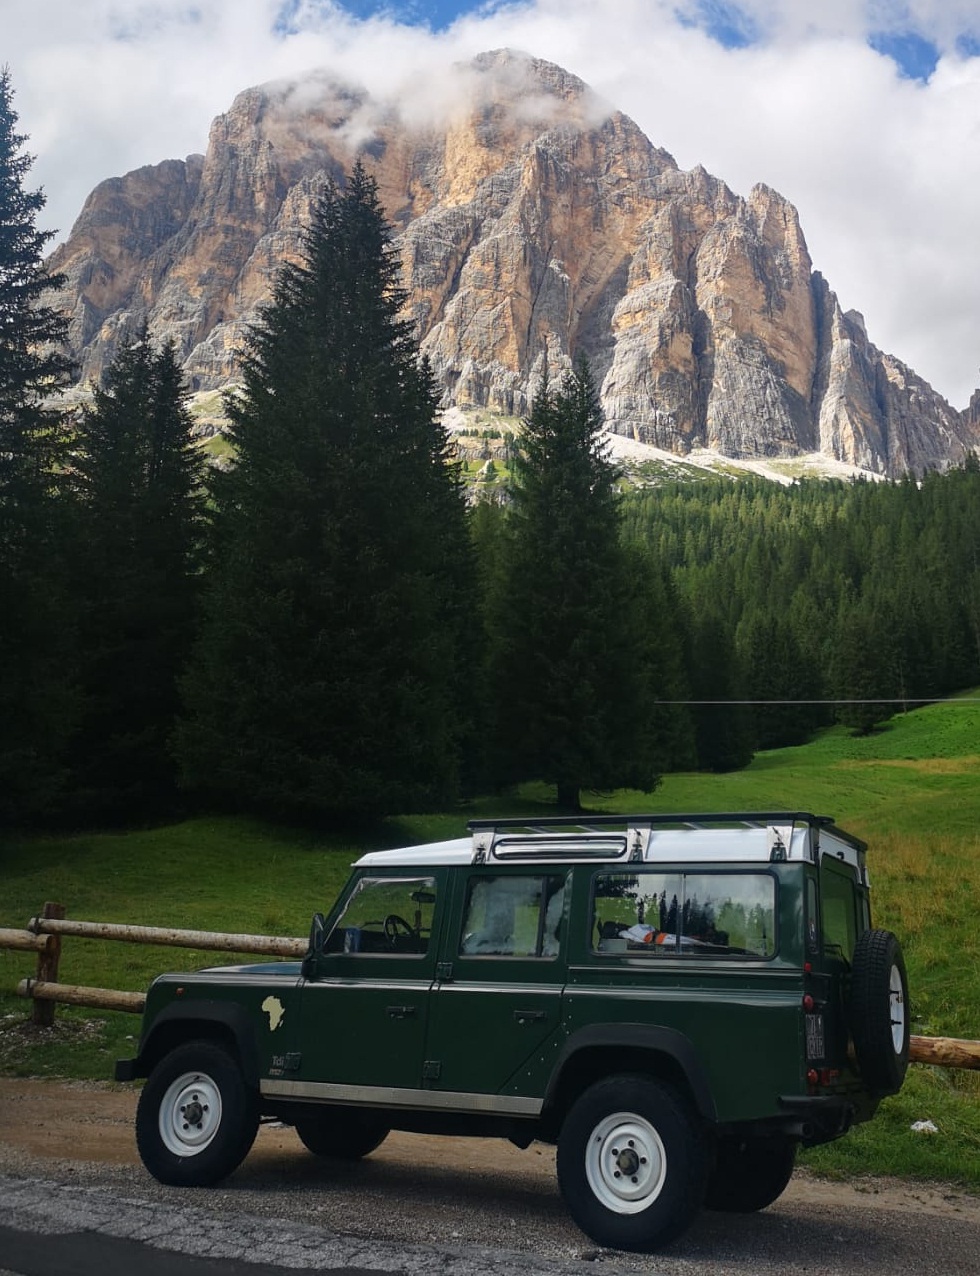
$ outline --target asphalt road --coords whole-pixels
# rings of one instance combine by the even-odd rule
[[[141,1276],[282,1276],[293,1269],[241,1260],[204,1258],[153,1247],[139,1241],[109,1237],[90,1232],[57,1234],[37,1234],[0,1226],[0,1252],[6,1265],[0,1276],[112,1276],[116,1273],[137,1273]],[[332,1276],[377,1276],[372,1269],[332,1268]]]
[[[980,1206],[971,1199],[949,1201],[892,1185],[862,1192],[801,1180],[772,1208],[751,1217],[705,1214],[690,1232],[662,1254],[639,1256],[594,1249],[568,1219],[558,1196],[543,1187],[531,1191],[498,1172],[436,1175],[380,1164],[368,1172],[366,1164],[345,1183],[334,1174],[300,1174],[298,1183],[269,1170],[241,1171],[225,1187],[204,1192],[160,1188],[136,1173],[124,1184],[99,1182],[101,1175],[75,1169],[46,1179],[0,1176],[0,1270],[24,1276],[173,1276],[269,1276],[295,1270],[341,1273],[389,1272],[470,1276],[555,1276],[559,1273],[638,1272],[676,1276],[850,1276],[859,1273],[872,1276],[977,1276],[980,1271]]]
[[[644,1256],[597,1249],[571,1222],[555,1184],[552,1149],[536,1145],[523,1152],[499,1141],[427,1138],[393,1133],[371,1157],[355,1165],[330,1164],[308,1154],[288,1127],[264,1126],[253,1150],[237,1173],[215,1189],[173,1189],[156,1183],[136,1160],[131,1121],[132,1096],[117,1089],[7,1081],[0,1085],[0,1276],[279,1276],[297,1270],[361,1276],[381,1271],[416,1276],[570,1276],[580,1273],[642,1273],[652,1276],[980,1276],[980,1199],[943,1188],[880,1180],[834,1185],[797,1173],[783,1197],[766,1211],[746,1216],[704,1213],[692,1229],[662,1253]]]

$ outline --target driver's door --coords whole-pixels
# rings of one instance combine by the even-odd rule
[[[352,1102],[380,1097],[357,1093],[366,1088],[420,1088],[430,992],[434,977],[442,893],[438,872],[416,870],[413,876],[377,875],[357,879],[327,936],[313,977],[300,987],[300,1050],[289,1077],[311,1096]]]

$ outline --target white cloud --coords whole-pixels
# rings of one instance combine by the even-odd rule
[[[716,0],[540,0],[484,7],[438,35],[383,19],[359,24],[328,0],[301,0],[291,6],[290,34],[276,33],[277,0],[4,0],[4,58],[9,61],[21,126],[38,158],[31,179],[48,193],[48,223],[66,233],[95,183],[142,165],[205,150],[209,123],[246,86],[324,66],[379,93],[403,88],[410,108],[420,111],[450,94],[449,63],[491,48],[511,46],[563,65],[632,117],[685,168],[701,163],[743,195],[758,180],[774,186],[797,205],[814,261],[847,307],[863,311],[872,341],[908,363],[961,407],[976,384],[980,334],[980,145],[980,58],[964,59],[960,36],[980,41],[980,0],[754,0],[735,4],[757,39],[747,47],[726,50],[703,30],[705,15],[726,8]],[[913,32],[935,43],[943,56],[928,84],[901,78],[894,63],[866,45],[870,31]],[[677,12],[702,25],[680,25]]]

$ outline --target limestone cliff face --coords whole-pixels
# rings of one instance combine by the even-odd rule
[[[599,101],[582,82],[553,65],[499,51],[456,71],[458,103],[437,122],[406,121],[395,109],[322,77],[247,90],[212,127],[207,154],[148,168],[102,183],[90,196],[67,242],[53,255],[51,267],[67,274],[72,339],[86,379],[98,379],[120,342],[147,322],[152,335],[176,341],[191,387],[210,390],[236,380],[236,355],[284,260],[298,260],[311,206],[328,181],[340,181],[358,155],[375,176],[402,255],[408,308],[444,393],[444,405],[522,415],[546,366],[552,376],[582,353],[590,359],[611,430],[680,453],[705,445],[739,458],[819,451],[886,475],[946,466],[980,445],[980,408],[958,413],[908,369],[870,344],[859,315],[842,313],[833,292],[813,269],[794,207],[761,184],[743,200],[701,168],[684,173],[627,118]]]
[[[980,388],[973,393],[971,397],[970,403],[965,413],[967,424],[980,434]]]

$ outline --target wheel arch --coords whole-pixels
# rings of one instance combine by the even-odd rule
[[[540,1120],[543,1135],[551,1140],[556,1138],[565,1114],[581,1093],[596,1081],[612,1074],[635,1073],[648,1075],[668,1083],[686,1097],[700,1117],[707,1123],[714,1123],[718,1114],[704,1067],[691,1040],[675,1029],[641,1024],[615,1025],[592,1025],[573,1034],[565,1044],[553,1070],[545,1096]]]
[[[161,1059],[174,1048],[189,1040],[206,1040],[225,1047],[237,1059],[247,1085],[257,1087],[259,1080],[259,1059],[252,1021],[244,1009],[235,1003],[201,1001],[196,1003],[173,1004],[164,1008],[155,1018],[142,1039],[138,1056],[134,1062],[133,1075],[147,1077]]]

